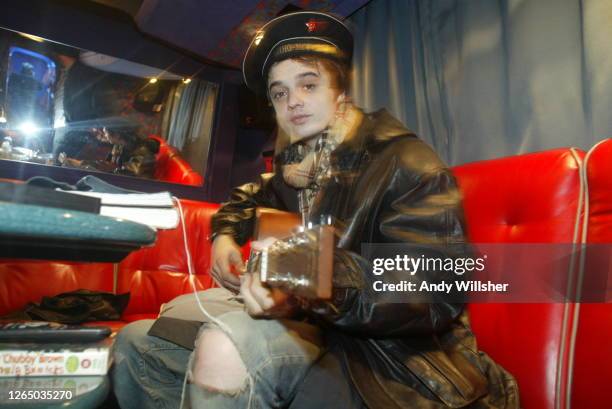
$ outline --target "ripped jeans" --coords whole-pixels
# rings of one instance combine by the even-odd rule
[[[185,407],[200,408],[247,408],[250,395],[252,408],[266,408],[287,407],[306,372],[323,351],[322,332],[318,327],[298,321],[253,319],[243,310],[243,306],[230,291],[220,288],[197,292],[201,303],[212,316],[223,322],[230,331],[229,338],[236,347],[249,375],[242,389],[236,394],[215,393],[191,383],[184,388],[185,371],[192,367],[193,354],[187,349],[157,337],[147,334],[154,320],[136,321],[124,327],[117,337],[114,350],[115,363],[111,374],[117,399],[122,409],[155,409],[178,408],[182,399]],[[161,316],[199,321],[205,319],[196,304],[193,294],[184,294],[164,305]],[[216,325],[205,322],[199,334]]]
[[[246,368],[248,375],[241,388],[229,392],[214,390],[193,383],[192,371],[195,351],[190,358],[188,378],[191,382],[187,386],[187,398],[184,406],[196,409],[207,409],[246,408],[250,409],[279,408],[286,407],[291,401],[307,371],[323,352],[322,332],[319,328],[307,323],[289,320],[252,319],[244,310],[236,310],[217,316],[229,333],[223,330],[236,348]],[[212,323],[205,323],[199,332],[199,337],[211,328],[221,328]]]

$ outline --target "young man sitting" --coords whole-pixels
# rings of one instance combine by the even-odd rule
[[[362,244],[401,245],[410,258],[432,253],[455,258],[469,253],[460,199],[453,176],[433,150],[384,110],[367,115],[351,104],[347,92],[353,42],[351,32],[335,17],[319,12],[299,12],[275,18],[258,31],[245,56],[243,71],[247,86],[267,95],[273,106],[279,130],[274,174],[235,189],[213,219],[212,273],[224,288],[205,291],[198,295],[215,319],[202,324],[187,370],[187,399],[194,408],[358,408],[519,408],[518,391],[513,377],[478,350],[462,304],[441,294],[422,297],[371,290],[377,276],[373,272],[373,259],[364,252]],[[286,290],[265,286],[256,273],[237,276],[231,271],[243,269],[240,248],[253,234],[255,208],[267,207],[298,213],[305,222],[317,223],[323,218],[333,218],[336,238],[333,259],[333,294],[330,300],[306,300]],[[118,339],[119,369],[126,368],[125,375],[115,375],[115,387],[122,407],[129,407],[129,390],[143,402],[166,402],[152,384],[144,385],[138,369],[154,364],[161,379],[187,355],[154,347],[156,337],[142,333],[152,323],[128,325]],[[203,321],[201,313],[186,313],[182,306],[192,295],[184,295],[175,304],[174,317]],[[148,345],[148,351],[158,350],[158,357],[137,357],[135,351]],[[177,377],[172,378],[174,399],[179,396]],[[438,279],[445,273],[433,270],[431,279]]]

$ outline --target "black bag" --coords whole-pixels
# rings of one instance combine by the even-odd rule
[[[111,293],[91,291],[89,290],[81,289],[70,292],[60,294],[53,297],[43,297],[40,304],[30,303],[21,311],[15,312],[3,317],[5,319],[34,320],[38,320],[58,322],[68,324],[79,324],[91,321],[98,321],[119,320],[129,301],[130,293],[120,294],[116,295]]]

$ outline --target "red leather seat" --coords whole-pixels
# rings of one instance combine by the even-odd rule
[[[175,152],[169,151],[166,168],[161,177],[162,180],[174,183],[196,186],[202,186],[203,182],[203,178],[199,173],[192,169],[188,162],[179,155],[175,150]]]
[[[129,321],[140,318],[150,318],[156,316],[162,304],[167,302],[179,295],[192,291],[183,237],[183,229],[181,223],[176,229],[158,231],[158,237],[154,247],[142,249],[131,254],[119,264],[117,289],[118,293],[130,291],[131,295],[130,302],[124,314],[124,320]],[[196,283],[199,290],[208,288],[213,286],[213,280],[209,274],[210,264],[210,218],[216,211],[219,205],[188,200],[181,200],[185,226],[187,230],[186,238],[191,256],[193,271],[197,279]]]
[[[574,337],[570,341],[570,348],[574,349],[573,360],[573,371],[570,378],[570,400],[572,409],[584,409],[612,407],[609,387],[612,380],[612,303],[593,303],[587,298],[586,303],[576,304],[575,309],[577,317],[575,325]],[[586,264],[583,273],[588,275],[583,280],[587,283],[596,276],[603,279],[601,291],[607,290],[608,298],[612,291],[612,265],[611,261],[612,247],[612,140],[608,139],[599,143],[588,152],[585,161],[588,205],[587,210],[587,226],[581,241],[593,247],[588,247],[585,259]],[[593,257],[597,252],[598,256],[603,254],[605,258]]]
[[[581,237],[587,243],[612,243],[612,141],[606,141],[592,149],[584,165],[587,172],[581,175],[580,168],[584,152],[561,149],[466,164],[454,169],[463,196],[469,236],[473,243],[572,243]],[[520,389],[522,406],[527,409],[567,409],[570,401],[573,409],[609,408],[606,385],[612,377],[612,353],[608,345],[612,335],[612,304],[573,304],[469,304],[474,330],[481,348],[516,376]],[[122,321],[105,323],[116,329],[130,321],[155,317],[162,303],[191,290],[183,241],[182,227],[173,230],[161,231],[155,246],[135,252],[115,266],[111,264],[4,260],[0,264],[0,315],[21,308],[29,301],[39,302],[41,297],[81,288],[133,293]],[[219,205],[182,200],[187,237],[198,288],[206,288],[214,284],[208,273],[210,265],[210,218]],[[588,205],[583,216],[581,182],[588,178]],[[585,271],[589,271],[591,261],[587,256]],[[587,227],[582,236],[581,227],[584,222]]]
[[[3,260],[0,264],[0,316],[20,309],[30,302],[39,302],[43,296],[51,296],[61,293],[76,290],[81,288],[109,292],[113,292],[113,265],[106,263],[81,263],[14,260]]]
[[[167,143],[166,140],[156,135],[150,135],[149,138],[157,141],[160,145],[158,154],[156,156],[156,164],[154,176],[157,180],[181,184],[196,186],[202,186],[203,182],[203,177],[191,167],[187,161],[181,157],[178,151],[172,146]]]
[[[454,169],[463,196],[469,237],[473,243],[536,243],[572,243],[578,233],[581,191],[580,162],[585,153],[568,149],[547,151],[467,164]],[[571,329],[572,309],[567,304],[473,304],[469,305],[473,329],[476,334],[480,349],[486,352],[515,376],[519,385],[522,406],[527,409],[559,409],[565,406],[555,406],[557,402],[563,403],[567,381],[567,341]]]
[[[183,239],[183,228],[180,224],[176,229],[158,231],[158,238],[155,245],[132,253],[118,264],[100,263],[75,263],[51,261],[5,260],[0,261],[0,314],[5,314],[22,308],[29,302],[39,302],[43,296],[51,296],[64,292],[84,288],[93,290],[120,293],[131,292],[130,302],[122,317],[122,321],[117,321],[91,324],[104,324],[116,330],[128,322],[157,316],[162,304],[182,294],[192,291]],[[215,285],[209,273],[210,263],[210,219],[220,205],[216,204],[187,200],[181,200],[186,229],[186,233],[197,289],[205,289]],[[243,250],[246,256],[249,248],[245,246]]]

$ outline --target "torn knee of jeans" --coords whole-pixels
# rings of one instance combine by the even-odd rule
[[[240,388],[230,389],[219,389],[219,388],[192,381],[191,383],[192,387],[196,387],[201,389],[207,392],[231,397],[235,397],[239,395],[248,389],[249,381],[248,383],[248,377]]]
[[[228,335],[216,328],[211,328],[201,332],[196,344],[193,354],[193,360],[190,368],[189,379],[191,383],[211,392],[233,395],[239,394],[247,388],[249,379],[246,367],[238,350]]]

